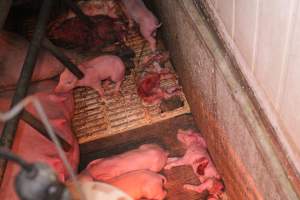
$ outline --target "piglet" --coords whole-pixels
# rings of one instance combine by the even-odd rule
[[[169,158],[167,164],[164,169],[170,169],[176,166],[187,165],[191,165],[194,172],[200,180],[201,184],[197,186],[188,184],[184,185],[184,188],[195,191],[200,193],[204,191],[204,190],[208,190],[210,194],[211,199],[220,195],[224,186],[223,185],[220,180],[221,178],[216,169],[209,155],[207,150],[207,146],[205,140],[201,137],[199,133],[194,132],[191,130],[186,131],[178,130],[177,139],[187,147],[185,155],[181,158],[173,157],[175,158]]]
[[[104,95],[104,91],[101,84],[101,80],[110,80],[116,83],[115,89],[115,93],[119,92],[125,73],[125,68],[124,64],[120,58],[116,56],[110,55],[103,55],[105,56],[100,56],[93,59],[87,61],[79,65],[79,67],[85,75],[80,81],[66,68],[60,76],[59,82],[55,90],[55,92],[59,93],[63,92],[67,92],[78,86],[87,86],[92,88],[98,91],[99,95],[102,96]]]
[[[114,178],[107,181],[110,184],[120,189],[136,200],[143,198],[154,200],[163,200],[165,197],[167,193],[164,189],[163,187],[164,185],[167,181],[165,177],[161,175],[151,171],[147,170],[136,170],[138,171],[134,171],[126,173]]]
[[[155,52],[156,48],[156,38],[155,40],[156,34],[156,29],[160,27],[161,25],[158,21],[156,17],[154,16],[150,10],[148,10],[142,0],[122,0],[121,6],[123,10],[129,21],[129,26],[132,26],[132,20],[134,20],[138,25],[139,23],[140,32],[142,35],[148,42],[152,51]]]
[[[79,175],[81,180],[99,180],[104,181],[120,175],[126,173],[130,171],[146,169],[155,172],[159,172],[165,165],[167,161],[168,153],[163,149],[159,146],[155,144],[143,144],[139,148],[131,150],[121,154],[106,158],[102,158],[95,160],[88,164],[85,170]]]
[[[170,88],[166,90],[160,87],[160,81],[164,79],[167,79],[174,78],[174,75],[170,73],[159,73],[155,72],[153,73],[145,73],[140,80],[139,80],[137,85],[138,87],[137,91],[139,96],[140,96],[143,101],[144,102],[148,104],[159,104],[162,99],[166,99],[170,98],[175,95],[179,95],[180,93],[180,88],[176,86]]]

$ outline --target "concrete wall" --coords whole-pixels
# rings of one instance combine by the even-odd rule
[[[192,0],[154,0],[158,16],[162,20],[164,37],[171,54],[172,61],[178,73],[186,95],[196,121],[208,143],[209,149],[213,159],[224,179],[227,193],[231,199],[256,199],[299,199],[291,180],[286,175],[286,168],[278,157],[271,137],[249,95],[249,89],[240,73],[236,70],[221,44],[210,30]]]
[[[235,56],[239,58],[243,68],[244,74],[254,79],[258,86],[257,90],[261,90],[264,96],[262,100],[271,112],[270,117],[276,118],[277,122],[282,130],[278,137],[296,168],[300,169],[300,138],[299,134],[300,130],[300,107],[298,106],[300,102],[300,67],[300,42],[299,38],[300,34],[300,5],[298,0],[217,0],[207,0],[209,7],[213,10],[220,25],[218,27],[219,31],[224,32],[224,38],[232,47]]]

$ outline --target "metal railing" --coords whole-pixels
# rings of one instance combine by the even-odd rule
[[[16,88],[10,107],[11,108],[13,107],[26,97],[30,82],[34,69],[37,59],[39,51],[42,45],[46,49],[69,69],[77,78],[81,79],[84,75],[80,69],[50,41],[45,36],[45,31],[53,5],[58,0],[44,0],[41,6],[36,27],[31,41],[28,50]],[[51,141],[50,138],[46,137],[45,128],[40,120],[26,111],[24,111],[5,123],[3,129],[0,141],[1,146],[7,148],[11,148],[15,136],[19,121],[21,119],[37,130],[40,133]],[[92,29],[94,25],[94,22],[80,10],[76,3],[71,0],[64,0],[65,2],[70,8],[86,25]],[[1,32],[12,4],[12,0],[0,0],[0,30]],[[6,160],[0,159],[0,181],[1,183],[7,163]],[[58,137],[60,142],[62,145],[64,150],[67,151],[71,146],[62,137]]]

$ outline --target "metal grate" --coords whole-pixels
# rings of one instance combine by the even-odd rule
[[[151,124],[156,122],[174,117],[185,113],[189,113],[190,109],[183,93],[181,92],[180,97],[184,104],[183,106],[171,111],[162,112],[159,104],[153,105],[145,105],[139,97],[137,93],[136,80],[142,70],[138,62],[151,53],[148,45],[139,34],[133,32],[129,34],[127,45],[135,51],[136,55],[133,64],[134,65],[130,75],[127,76],[121,87],[121,94],[117,96],[113,95],[114,84],[112,83],[106,87],[104,86],[105,93],[104,97],[100,98],[97,92],[89,88],[81,87],[74,90],[75,106],[75,112],[73,120],[73,129],[80,143],[84,143],[115,134],[118,134],[128,130]],[[161,87],[166,89],[170,87],[178,85],[178,79],[161,80]],[[171,72],[175,74],[174,70],[170,62],[167,62],[165,66],[171,70]],[[158,43],[158,48],[162,50],[164,48],[160,40]]]

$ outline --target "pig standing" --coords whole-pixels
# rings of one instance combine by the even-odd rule
[[[156,17],[154,16],[150,10],[148,10],[142,0],[122,0],[121,6],[129,21],[129,26],[132,26],[132,20],[134,20],[138,25],[139,23],[140,32],[142,35],[148,42],[152,51],[155,52],[156,50],[156,38],[155,40],[156,34],[156,29],[160,27],[161,25],[158,21]]]
[[[167,161],[168,153],[163,149],[159,146],[155,144],[144,144],[137,149],[131,150],[122,154],[116,155],[111,157],[98,159],[91,162],[81,174],[80,177],[81,179],[90,180],[99,180],[104,181],[116,177],[120,175],[128,172],[137,170],[146,169],[155,172],[159,172],[165,165]]]
[[[138,171],[134,171],[126,173],[114,178],[107,181],[110,184],[120,189],[126,193],[130,196],[135,200],[138,200],[144,198],[154,200],[163,200],[166,196],[167,192],[162,188],[167,181],[165,177],[161,175],[151,171],[147,170],[136,170]]]
[[[220,180],[221,178],[216,169],[209,155],[207,150],[207,146],[205,140],[201,137],[199,133],[196,133],[190,130],[186,131],[178,130],[177,139],[187,147],[185,155],[181,158],[174,157],[168,159],[168,163],[165,167],[165,169],[170,169],[176,166],[187,165],[191,165],[194,172],[200,180],[201,184],[197,186],[188,184],[184,185],[184,188],[195,191],[200,193],[204,191],[204,190],[208,190],[210,194],[210,199],[217,199],[220,194],[222,193],[223,185]]]
[[[79,67],[85,75],[83,79],[79,80],[67,69],[60,75],[60,79],[58,84],[56,88],[55,87],[55,92],[67,92],[78,86],[87,86],[92,88],[98,91],[99,95],[102,96],[104,95],[104,91],[101,84],[101,80],[110,80],[116,82],[115,93],[119,92],[125,73],[125,68],[124,64],[120,58],[116,56],[110,55],[106,55],[104,56],[100,56],[88,61],[82,63]]]
[[[57,174],[61,181],[65,181],[69,175],[58,154],[54,144],[39,133],[29,125],[21,120],[18,126],[15,138],[12,147],[12,151],[24,159],[29,162],[43,162],[49,165]],[[72,93],[63,97],[50,93],[38,93],[38,94],[33,95],[39,99],[45,111],[54,130],[71,145],[71,149],[67,152],[65,152],[68,160],[75,171],[77,171],[79,160],[79,146],[77,141],[71,130],[71,114],[69,111],[73,105],[65,105],[70,102],[67,98],[72,98]],[[18,200],[14,188],[14,178],[20,169],[18,165],[8,162],[8,163],[0,190],[1,199],[6,200]],[[0,110],[3,111],[7,110],[10,104],[9,99],[0,99]],[[27,111],[37,117],[39,117],[34,107],[31,104],[26,107]],[[2,133],[2,128],[3,124],[0,124],[0,130]]]

